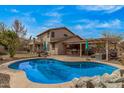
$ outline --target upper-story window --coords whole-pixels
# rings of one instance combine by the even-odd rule
[[[55,37],[55,32],[51,32],[51,37]]]
[[[68,37],[68,35],[66,34],[63,35],[66,37]]]

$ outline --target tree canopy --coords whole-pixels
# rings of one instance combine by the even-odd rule
[[[115,34],[111,32],[107,31],[103,31],[102,34],[103,37],[106,38],[114,38],[119,41],[123,39],[124,37],[124,33],[122,33],[116,34],[118,33]]]
[[[0,42],[3,46],[7,47],[8,52],[11,58],[12,57],[16,54],[16,49],[18,48],[19,44],[19,40],[18,36],[14,31],[10,30],[5,30],[7,31],[0,32]]]
[[[24,37],[26,34],[27,30],[23,24],[18,20],[16,19],[13,24],[12,26],[12,30],[15,31],[20,38],[24,38]]]
[[[12,27],[11,29],[6,27],[4,23],[0,23],[0,44],[4,46],[8,52],[10,56],[10,57],[14,57],[14,55],[15,55],[18,48],[20,47],[21,43],[23,44],[24,43],[19,41],[21,41],[21,39],[25,36],[23,35],[27,35],[26,34],[27,29],[26,31],[24,25],[23,26],[19,20],[15,20],[13,25],[13,29]]]

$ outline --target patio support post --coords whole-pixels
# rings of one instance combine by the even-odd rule
[[[35,52],[35,38],[33,38],[33,52]]]
[[[80,58],[82,55],[82,42],[80,42]]]
[[[108,54],[109,47],[108,49],[109,45],[108,47],[109,44],[107,43],[109,43],[107,38],[106,43],[106,61],[110,60],[109,59],[109,52]]]

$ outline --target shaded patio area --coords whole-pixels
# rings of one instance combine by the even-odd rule
[[[98,54],[98,55],[102,54],[103,58],[103,59],[110,60],[108,59],[113,59],[114,57],[114,59],[118,57],[119,56],[119,52],[118,41],[114,38],[100,38],[96,39],[89,39],[87,40],[88,42],[88,50],[86,50],[86,40],[84,40],[74,42],[70,41],[72,42],[65,42],[67,41],[63,42],[63,43],[65,47],[65,52],[66,50],[65,54],[67,55],[71,55],[80,56],[80,57],[82,56],[86,56],[86,55],[88,56]]]

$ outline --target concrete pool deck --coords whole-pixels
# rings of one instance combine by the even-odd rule
[[[0,73],[2,73],[9,74],[10,76],[10,87],[15,88],[63,88],[74,87],[73,83],[70,81],[70,82],[55,84],[46,84],[36,83],[29,80],[28,79],[26,76],[25,72],[20,70],[16,70],[8,68],[8,64],[9,66],[10,64],[15,62],[18,61],[30,59],[37,59],[35,58],[26,58],[28,59],[23,59],[11,61],[3,64],[1,65],[0,66]],[[88,61],[91,62],[97,62],[96,60],[94,59],[85,58],[79,57],[68,56],[64,56],[60,55],[62,56],[51,56],[47,58],[51,58],[64,61],[73,62],[77,61],[80,62]],[[116,64],[105,62],[98,62],[98,63],[106,64],[109,65],[117,67],[123,70],[124,70],[124,66]]]

